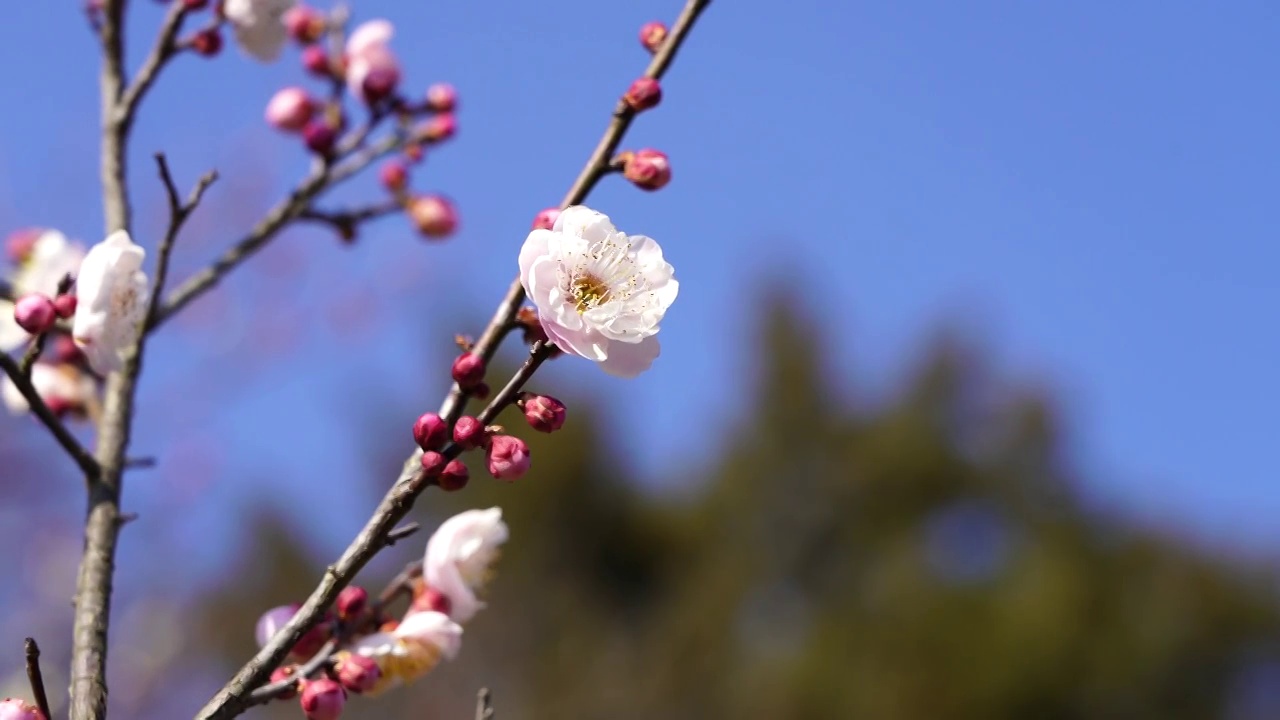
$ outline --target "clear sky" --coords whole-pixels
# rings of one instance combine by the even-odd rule
[[[999,370],[1051,390],[1063,400],[1071,448],[1095,498],[1205,537],[1273,555],[1280,551],[1277,403],[1280,399],[1276,209],[1280,204],[1280,4],[1262,0],[1215,3],[850,2],[715,0],[669,77],[663,106],[639,119],[626,145],[662,148],[672,157],[675,181],[654,195],[608,180],[590,201],[625,230],[657,237],[676,267],[682,294],[664,324],[664,353],[652,371],[636,381],[611,380],[587,365],[556,367],[543,387],[582,386],[612,404],[624,454],[650,473],[699,459],[720,426],[745,408],[736,390],[750,367],[742,308],[779,267],[822,323],[848,392],[883,394],[939,323],[953,323],[989,348]],[[156,342],[137,444],[140,452],[176,449],[218,458],[215,478],[232,498],[268,477],[290,488],[364,467],[346,412],[361,392],[394,392],[395,378],[443,371],[420,360],[424,338],[440,343],[486,318],[515,270],[515,253],[536,210],[557,203],[598,138],[614,100],[646,63],[635,32],[648,19],[674,19],[680,0],[428,2],[353,1],[355,19],[391,18],[410,84],[450,80],[461,91],[460,134],[431,159],[416,186],[450,193],[463,210],[463,231],[445,246],[426,246],[396,218],[371,227],[355,250],[342,249],[323,232],[294,233],[192,312],[207,324],[179,325]],[[140,243],[151,245],[163,219],[149,153],[165,149],[181,179],[218,166],[224,177],[184,245],[186,270],[225,246],[306,167],[296,143],[265,128],[261,111],[275,88],[304,81],[293,49],[277,65],[261,66],[230,47],[216,61],[182,57],[143,109],[130,175],[138,189]],[[0,226],[51,225],[90,242],[98,238],[96,49],[75,2],[11,3],[0,31],[7,111],[0,114]],[[325,334],[296,326],[355,303],[379,309],[368,329]],[[190,392],[192,367],[204,367],[227,400],[158,410]],[[135,0],[131,62],[135,68],[161,12],[155,3]],[[260,368],[235,353],[280,344],[296,354]],[[133,501],[144,506],[166,491],[138,486]],[[370,185],[344,197],[377,197]],[[213,350],[208,366],[191,359]]]

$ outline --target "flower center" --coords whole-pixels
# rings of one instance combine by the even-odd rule
[[[605,281],[590,273],[586,273],[574,278],[570,284],[570,291],[575,301],[575,308],[580,315],[590,309],[608,301],[610,294],[610,287]]]

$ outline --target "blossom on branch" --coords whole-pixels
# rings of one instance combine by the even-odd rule
[[[141,268],[145,255],[144,249],[133,243],[126,231],[118,230],[90,249],[81,266],[76,283],[78,302],[73,321],[72,334],[76,344],[82,351],[93,370],[103,375],[122,367],[124,354],[137,340],[148,308],[148,278]]]
[[[269,62],[277,59],[288,39],[289,33],[283,16],[296,4],[296,0],[224,0],[223,15],[233,27],[237,42],[250,55],[261,62]]]
[[[30,381],[36,392],[53,413],[59,416],[68,413],[83,415],[96,398],[96,384],[92,378],[73,365],[39,362],[32,366]],[[11,413],[20,414],[29,411],[29,403],[9,377],[5,374],[0,390],[0,398]]]
[[[393,630],[374,633],[361,638],[352,645],[351,651],[356,654],[372,658],[380,668],[380,676],[365,688],[365,694],[376,695],[398,684],[412,681],[433,669],[441,659],[453,659],[461,649],[462,627],[445,614],[433,611],[411,611]]]
[[[51,297],[55,295],[61,280],[68,274],[75,276],[86,253],[82,245],[68,241],[62,233],[53,229],[23,233],[22,242],[15,242],[12,237],[9,245],[10,253],[17,264],[17,270],[11,278],[12,288],[16,296],[38,293]],[[0,299],[0,351],[9,351],[24,344],[30,336],[15,319],[13,303]]]
[[[583,206],[572,206],[561,212],[551,229],[534,229],[528,236],[519,255],[520,278],[526,293],[536,307],[539,319],[550,341],[562,350],[598,362],[605,371],[618,377],[634,377],[649,368],[660,351],[657,335],[660,323],[679,291],[673,267],[664,260],[661,248],[653,239],[641,235],[629,236],[617,230],[607,216]]]
[[[466,622],[485,606],[475,595],[487,584],[493,572],[491,567],[499,555],[499,548],[508,539],[508,528],[501,518],[502,510],[495,507],[485,510],[472,510],[461,513],[444,522],[428,541],[423,564],[423,574],[426,585],[447,597],[450,605],[450,616],[458,622]]]
[[[345,53],[347,66],[346,75],[348,90],[355,96],[371,104],[387,96],[394,90],[400,79],[400,64],[388,45],[394,34],[394,27],[388,20],[380,19],[364,22],[354,30],[346,42]]]

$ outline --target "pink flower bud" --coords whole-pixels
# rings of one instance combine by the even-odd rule
[[[448,596],[433,588],[427,586],[424,591],[416,596],[412,601],[410,612],[434,611],[447,615],[451,612],[451,602]]]
[[[479,447],[485,443],[486,439],[484,424],[473,416],[463,416],[455,423],[453,431],[453,439],[457,444],[465,449]]]
[[[327,614],[322,620],[303,635],[290,651],[291,656],[304,660],[308,660],[318,653],[331,636],[331,629],[330,624],[332,616]]]
[[[662,97],[662,92],[660,84],[655,78],[641,77],[634,81],[622,98],[629,107],[638,112],[646,110],[658,105]]]
[[[28,704],[17,698],[7,698],[0,702],[0,720],[47,720],[36,706]]]
[[[206,57],[212,57],[217,55],[222,50],[223,42],[221,34],[217,27],[211,27],[197,33],[190,39],[190,46],[196,53]]]
[[[429,450],[424,452],[420,460],[421,466],[424,472],[428,477],[436,475],[441,472],[447,461],[445,457],[439,452],[433,450]]]
[[[59,334],[54,337],[51,350],[51,357],[54,362],[64,364],[71,364],[80,362],[83,358],[83,355],[71,336],[66,334]]]
[[[429,412],[419,417],[415,422],[413,428],[413,436],[417,444],[424,450],[433,450],[438,449],[448,440],[448,425],[437,413]]]
[[[531,427],[540,432],[550,433],[560,429],[564,424],[566,417],[566,407],[562,402],[553,397],[538,395],[529,396],[524,402],[523,407],[525,417]]]
[[[657,21],[652,21],[642,26],[639,35],[640,40],[643,46],[652,53],[656,53],[665,41],[668,34],[668,29],[664,23]]]
[[[419,232],[428,238],[435,239],[442,239],[452,234],[456,229],[458,222],[457,212],[450,200],[438,195],[426,195],[414,198],[406,208],[409,218]]]
[[[303,5],[298,5],[289,9],[283,16],[283,21],[290,36],[299,43],[308,44],[315,42],[320,39],[324,32],[326,24],[323,14],[314,8]]]
[[[408,183],[409,175],[406,165],[402,162],[398,160],[389,160],[380,167],[379,174],[379,179],[381,183],[385,188],[394,193],[404,190]]]
[[[655,191],[670,183],[672,173],[668,157],[662,152],[652,149],[643,149],[631,154],[627,157],[623,172],[624,176],[639,188],[649,191]]]
[[[352,585],[345,588],[340,592],[335,602],[335,608],[340,619],[344,621],[349,621],[358,617],[366,607],[369,593],[362,587]]]
[[[467,467],[461,460],[455,459],[448,462],[437,479],[437,485],[446,492],[453,492],[461,489],[467,485],[469,478],[469,472]]]
[[[483,380],[486,369],[484,360],[481,356],[471,353],[464,353],[456,358],[452,366],[451,374],[453,379],[461,388],[466,389],[472,388]]]
[[[530,452],[526,443],[517,437],[506,435],[497,435],[491,439],[487,454],[487,464],[488,470],[493,477],[503,480],[513,481],[524,475],[528,470],[531,464]]]
[[[38,228],[26,228],[12,232],[6,239],[5,244],[6,255],[15,263],[25,262],[32,252],[36,242],[45,231]]]
[[[268,103],[265,114],[267,122],[278,129],[289,132],[301,131],[311,120],[317,109],[316,104],[310,97],[305,90],[299,87],[287,87],[277,92]]]
[[[457,131],[457,122],[455,116],[451,113],[443,113],[429,119],[424,125],[421,131],[422,138],[431,143],[438,143],[453,137]]]
[[[410,162],[417,163],[421,162],[424,156],[424,151],[423,146],[419,143],[409,143],[404,147],[403,154]]]
[[[305,681],[300,700],[300,705],[306,716],[307,720],[336,720],[340,717],[346,701],[346,691],[338,682],[325,678]]]
[[[59,318],[66,319],[70,319],[74,314],[78,304],[76,295],[64,294],[56,297],[53,300],[55,311]]]
[[[337,138],[337,134],[334,128],[326,122],[320,121],[312,121],[303,128],[303,136],[306,146],[315,153],[326,156],[331,153]]]
[[[275,669],[270,676],[270,682],[274,684],[294,677],[295,668],[292,666],[283,666]],[[297,683],[296,678],[293,684],[293,689],[285,691],[279,695],[279,699],[288,700],[297,696]]]
[[[363,693],[373,689],[381,678],[381,669],[373,658],[362,655],[351,654],[344,657],[337,663],[336,670],[339,682],[345,689],[355,693]]]
[[[531,229],[552,229],[561,211],[559,207],[551,207],[540,211],[534,218]]]
[[[536,308],[526,306],[517,311],[516,319],[523,329],[523,341],[530,346],[536,342],[548,342],[549,339],[541,323]]]
[[[183,0],[184,7],[190,11],[194,11],[202,9],[206,7],[208,3],[208,0]]]
[[[21,328],[31,334],[39,334],[48,331],[57,319],[57,314],[53,301],[46,296],[36,293],[31,293],[18,299],[14,305],[14,319]]]
[[[397,66],[391,65],[373,67],[365,74],[361,82],[361,94],[366,103],[373,105],[385,99],[393,94],[400,80],[400,72]]]
[[[434,112],[441,113],[451,112],[456,108],[457,100],[457,93],[454,87],[447,83],[437,83],[428,87],[426,94],[427,107]]]
[[[319,45],[312,45],[305,48],[302,53],[302,64],[305,70],[314,75],[322,77],[327,77],[332,75],[332,68],[328,54],[325,48]]]

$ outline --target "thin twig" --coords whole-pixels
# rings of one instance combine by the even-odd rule
[[[338,644],[336,640],[331,639],[325,643],[317,653],[305,663],[297,668],[293,674],[288,678],[262,686],[249,695],[249,706],[264,704],[288,692],[295,690],[299,680],[308,678],[328,664],[337,648]]]
[[[341,235],[345,237],[349,234],[354,233],[356,227],[359,223],[385,216],[399,211],[403,208],[400,203],[394,200],[390,200],[380,203],[356,208],[352,208],[336,211],[328,211],[311,208],[306,209],[298,215],[298,220],[320,223],[330,225]]]
[[[46,720],[51,720],[52,716],[39,662],[40,650],[34,638],[27,637],[24,642],[26,671],[36,705]]]
[[[172,177],[166,157],[163,153],[156,153],[155,157],[160,177],[165,188],[169,206],[170,218],[167,230],[159,245],[156,271],[148,307],[148,317],[153,319],[158,310],[170,265],[172,251],[177,237],[186,220],[199,204],[205,192],[218,176],[216,171],[210,171],[201,177],[185,201],[182,200]]]
[[[94,478],[99,474],[99,468],[93,456],[86,450],[58,417],[48,406],[33,385],[28,377],[23,374],[18,364],[6,353],[0,352],[0,365],[27,402],[32,412],[51,433],[55,439],[80,468],[87,478]]]
[[[384,545],[386,536],[409,511],[416,499],[433,482],[421,471],[420,451],[416,451],[405,461],[399,476],[362,529],[337,561],[327,568],[319,584],[294,616],[197,714],[197,720],[226,720],[242,713],[254,688],[259,687],[302,635],[314,625],[340,592]],[[562,205],[566,206],[581,202],[603,174],[632,117],[630,110],[615,109],[613,119],[588,163],[571,188]],[[709,0],[689,0],[663,46],[645,71],[647,76],[657,78],[663,74]],[[473,352],[478,352],[487,360],[491,358],[499,340],[510,328],[524,296],[518,279],[508,292]],[[538,342],[526,363],[477,418],[486,423],[513,399],[524,383],[552,351],[551,346]],[[465,396],[455,385],[439,414],[451,419],[460,412]],[[208,282],[210,286],[218,280],[215,275]]]
[[[138,105],[157,78],[161,69],[179,50],[177,38],[188,10],[186,2],[172,2],[161,27],[154,45],[133,80],[124,91],[117,108],[119,122],[126,128],[131,126]]]
[[[483,688],[478,692],[475,716],[475,720],[492,720],[494,713],[490,690],[487,688]]]
[[[25,378],[30,379],[34,365],[43,351],[48,333],[42,332],[33,337],[20,362],[20,371]]]

